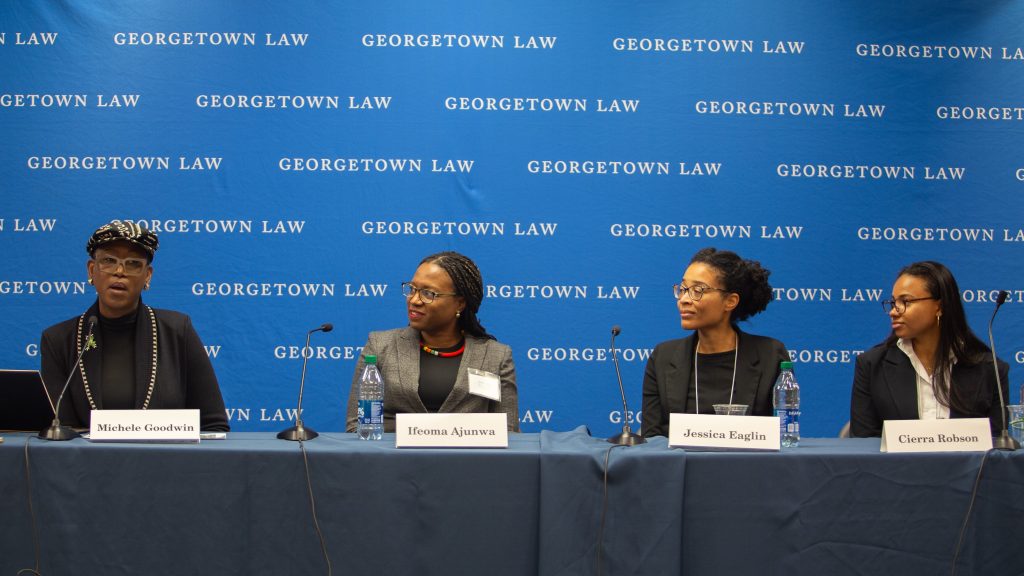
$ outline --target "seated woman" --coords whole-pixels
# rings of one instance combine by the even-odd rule
[[[691,413],[714,414],[713,404],[748,404],[752,415],[773,415],[772,390],[782,362],[790,359],[787,349],[779,340],[743,333],[735,324],[764,310],[772,298],[772,291],[768,281],[769,272],[756,261],[743,260],[734,252],[705,248],[694,255],[679,284],[673,287],[682,328],[696,331],[686,338],[664,342],[656,346],[647,363],[643,386],[642,431],[645,437],[668,435],[670,413]]]
[[[51,399],[55,402],[68,376],[74,372],[69,389],[60,407],[60,421],[74,427],[89,427],[90,410],[127,410],[199,408],[201,428],[205,430],[225,431],[229,428],[219,385],[203,344],[186,315],[153,308],[142,303],[141,290],[148,290],[153,276],[153,257],[159,244],[157,235],[133,223],[115,220],[96,229],[85,248],[91,258],[86,264],[89,281],[96,289],[96,301],[79,317],[51,326],[44,331],[40,345],[41,373]],[[87,335],[86,319],[93,316],[98,319],[93,336],[97,347],[87,352],[76,370],[75,361]]]
[[[951,272],[939,262],[925,261],[911,264],[900,271],[892,291],[892,299],[882,303],[890,318],[892,331],[886,341],[857,356],[851,403],[850,432],[853,437],[880,436],[884,420],[935,419],[970,417],[989,418],[993,434],[998,437],[1002,424],[995,372],[990,351],[974,334],[967,324],[958,286]],[[1004,397],[1007,393],[1008,365],[1000,359],[999,366]]]
[[[510,347],[500,343],[484,329],[477,318],[484,290],[481,274],[472,260],[457,252],[440,252],[422,260],[411,281],[401,284],[406,300],[409,327],[370,333],[363,355],[376,355],[378,367],[385,381],[384,430],[392,433],[395,428],[395,415],[399,413],[470,413],[505,412],[509,431],[519,431],[518,405],[515,370]],[[500,400],[496,401],[469,393],[468,368],[490,372],[500,377]],[[362,355],[355,368],[347,410],[346,428],[350,433],[357,429],[358,387],[364,364]]]
[[[91,258],[87,263],[88,281],[97,291],[97,301],[81,315],[48,328],[43,332],[40,347],[42,376],[52,399],[56,401],[68,376],[74,373],[61,407],[60,420],[71,427],[89,427],[92,409],[200,409],[203,431],[228,431],[229,427],[224,404],[214,371],[201,341],[187,315],[172,311],[153,309],[141,302],[141,291],[149,289],[153,273],[152,260],[158,245],[158,237],[147,229],[132,223],[115,220],[96,230],[87,243],[86,249]],[[94,332],[96,348],[85,353],[76,371],[74,362],[87,336],[87,318],[94,315],[99,319]]]

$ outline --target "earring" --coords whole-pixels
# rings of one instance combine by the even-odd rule
[[[456,318],[460,318],[461,316],[461,311],[457,311],[456,316]]]
[[[93,285],[94,283],[93,278],[91,277],[89,277],[87,281],[89,285]]]
[[[145,290],[149,290],[150,288],[150,284],[147,282],[144,287]]]

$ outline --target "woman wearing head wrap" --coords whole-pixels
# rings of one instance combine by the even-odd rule
[[[97,292],[97,301],[81,315],[45,329],[40,342],[41,372],[51,398],[56,401],[69,375],[73,377],[61,406],[60,420],[71,427],[89,427],[91,409],[200,409],[203,431],[225,431],[229,429],[224,404],[215,374],[201,341],[188,316],[174,311],[152,309],[141,301],[141,292],[149,289],[153,273],[152,261],[158,246],[158,237],[147,229],[130,222],[115,220],[96,230],[85,247],[91,258],[87,263],[88,280]],[[79,351],[89,340],[89,327],[94,316],[97,320],[92,335],[96,348],[85,352],[76,370],[75,361]]]
[[[409,327],[371,333],[362,355],[374,355],[385,382],[384,425],[385,432],[394,432],[396,413],[468,413],[505,412],[509,431],[519,431],[517,391],[511,349],[486,332],[476,316],[483,297],[483,282],[479,271],[471,259],[457,252],[440,252],[422,260],[411,281],[402,284],[406,300]],[[493,400],[470,392],[467,371],[472,368],[492,373],[500,378],[500,400]],[[356,431],[358,387],[364,364],[362,356],[354,373],[347,412],[347,431]]]
[[[705,248],[694,255],[679,284],[673,286],[682,328],[694,331],[688,337],[661,343],[652,352],[646,367],[643,385],[642,431],[644,436],[667,436],[670,413],[714,414],[713,404],[747,404],[752,415],[768,416],[773,414],[772,391],[782,361],[790,360],[786,347],[778,340],[746,333],[740,330],[737,323],[763,311],[771,300],[772,291],[768,281],[769,272],[756,261],[742,259],[735,252]]]

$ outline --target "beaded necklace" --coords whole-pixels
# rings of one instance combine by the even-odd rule
[[[144,305],[144,308],[148,313],[151,325],[151,331],[152,341],[151,345],[152,351],[152,367],[149,384],[144,402],[142,408],[144,410],[148,408],[155,386],[157,373],[158,355],[157,326],[155,315],[151,308]],[[79,367],[87,398],[92,411],[98,409],[92,395],[85,369],[84,362],[80,360]],[[76,342],[79,350],[82,346],[83,329],[85,313],[79,318]]]
[[[447,352],[441,352],[433,349],[421,340],[420,342],[420,346],[423,351],[436,357],[447,358],[459,356],[464,353],[466,344],[464,339],[463,339],[459,348],[455,350]]]

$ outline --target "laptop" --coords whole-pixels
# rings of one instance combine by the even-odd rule
[[[0,431],[27,431],[38,432],[51,425],[54,415],[50,401],[38,370],[22,370],[0,369]]]

